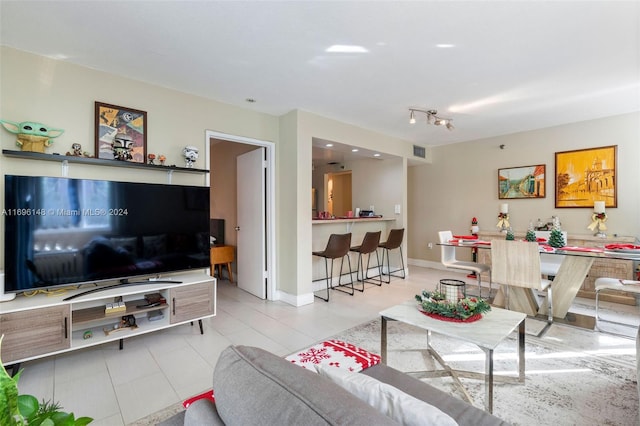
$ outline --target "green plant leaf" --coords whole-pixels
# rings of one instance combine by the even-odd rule
[[[30,395],[18,395],[17,400],[18,408],[20,413],[24,418],[29,419],[36,415],[38,412],[40,407],[38,401],[34,396]]]
[[[21,371],[13,378],[9,376],[0,359],[0,424],[5,425],[11,425],[16,423],[15,418],[20,416],[17,400],[18,393],[17,382],[21,373]],[[3,339],[4,335],[0,335],[0,348]]]
[[[77,426],[84,426],[92,422],[93,420],[93,418],[89,417],[81,417],[77,419],[76,420],[74,425]]]

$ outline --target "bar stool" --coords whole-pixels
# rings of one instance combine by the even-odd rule
[[[329,290],[332,289],[338,290],[351,295],[354,295],[354,287],[350,259],[348,255],[351,241],[351,233],[345,234],[331,234],[326,247],[324,251],[312,252],[313,255],[324,258],[326,275],[327,289],[327,297],[325,298],[315,294],[313,295],[327,302],[329,301]],[[338,288],[334,288],[332,284],[333,276],[333,264],[334,260],[339,258],[341,259],[340,273],[338,280]],[[341,280],[344,260],[345,256],[347,257],[349,268],[350,283],[341,284]],[[340,288],[349,284],[351,285],[351,291],[349,292]],[[328,269],[328,259],[331,259],[331,270]]]
[[[363,292],[365,283],[366,282],[382,286],[382,274],[380,261],[377,249],[380,241],[381,230],[376,232],[367,232],[364,237],[361,245],[349,248],[351,252],[357,252],[358,256],[356,276],[356,280],[362,282],[362,289],[355,288],[357,290]],[[370,259],[371,259],[371,254],[375,252],[377,261],[378,275],[371,277],[368,276]],[[366,269],[364,268],[363,255],[368,255],[367,260],[367,265]],[[379,277],[379,283],[372,281],[369,279]],[[360,272],[362,268],[362,279],[360,279]]]
[[[386,283],[390,283],[391,276],[401,277],[399,278],[405,279],[405,268],[403,259],[402,246],[404,232],[404,228],[399,229],[391,229],[387,241],[379,244],[378,247],[383,249],[382,260],[383,267],[384,265],[385,252],[387,257],[387,274],[382,275],[388,275],[389,277]],[[399,249],[400,249],[400,256],[401,264],[402,268],[391,271],[390,266],[390,250]],[[393,275],[393,272],[397,272],[402,270],[402,275]]]

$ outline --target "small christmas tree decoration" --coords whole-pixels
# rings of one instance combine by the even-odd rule
[[[526,241],[533,242],[537,241],[536,240],[536,235],[534,230],[528,230],[525,237]]]
[[[508,229],[506,235],[506,240],[512,241],[515,240],[515,237],[513,232],[512,229]]]
[[[565,243],[564,238],[560,229],[556,228],[555,228],[551,231],[548,243],[551,247],[558,248],[565,246]]]

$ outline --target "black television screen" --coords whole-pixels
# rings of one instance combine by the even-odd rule
[[[3,215],[5,222],[5,291],[14,292],[110,280],[123,280],[133,277],[158,275],[162,273],[209,267],[209,188],[205,187],[62,178],[6,175]]]

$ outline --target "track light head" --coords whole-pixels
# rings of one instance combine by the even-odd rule
[[[415,124],[416,122],[414,114],[414,111],[412,110],[410,110],[410,116],[409,123],[411,124]]]

